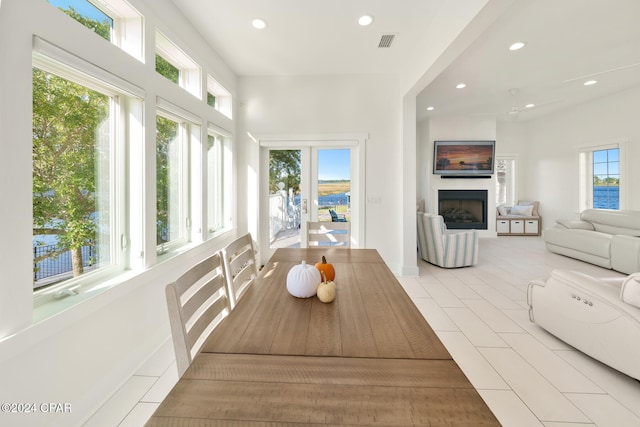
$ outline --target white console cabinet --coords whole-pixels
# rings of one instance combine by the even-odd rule
[[[541,230],[539,217],[509,217],[511,216],[503,217],[498,216],[496,220],[496,230],[498,235],[535,235],[539,236]]]

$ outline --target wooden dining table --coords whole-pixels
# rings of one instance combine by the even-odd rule
[[[498,421],[460,369],[375,249],[306,248],[278,248],[233,310],[211,333],[190,366],[152,416],[146,426],[275,425],[399,426],[416,425],[500,426]],[[336,298],[332,303],[324,303],[315,297],[300,299],[289,294],[286,287],[287,274],[292,267],[304,261],[314,265],[324,255],[335,268]]]

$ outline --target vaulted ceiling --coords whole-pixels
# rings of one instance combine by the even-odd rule
[[[443,68],[417,96],[418,121],[430,116],[459,115],[494,117],[498,120],[527,120],[635,86],[640,85],[640,0],[489,0],[488,4],[502,3],[509,7],[480,34],[475,36],[465,49],[450,56]],[[302,0],[172,0],[236,74],[242,76],[352,74],[402,74],[435,46],[433,28],[447,29],[447,23],[458,24],[457,17],[473,15],[486,0],[464,0],[454,15],[446,7],[446,0],[325,0],[321,2]],[[357,25],[357,18],[370,13],[374,19],[371,25],[364,27]],[[256,16],[267,21],[267,29],[257,30],[250,25]],[[380,39],[386,35],[395,36],[391,47],[379,48]],[[511,52],[508,46],[517,41],[526,42],[525,48]],[[445,44],[449,44],[452,35],[439,30]],[[586,80],[597,80],[596,84],[584,86]],[[458,83],[466,83],[465,89],[455,89]],[[537,106],[524,108],[530,102]]]

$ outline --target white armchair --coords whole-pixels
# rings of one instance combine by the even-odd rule
[[[418,212],[417,222],[418,226],[418,247],[420,255],[427,262],[446,268],[452,268],[470,266],[477,264],[478,260],[478,234],[476,230],[447,230],[443,217],[439,215],[435,215],[427,213]]]

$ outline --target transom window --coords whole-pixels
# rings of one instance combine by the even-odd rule
[[[209,75],[207,78],[207,103],[226,116],[232,119],[232,98],[230,93],[212,77]]]
[[[201,70],[200,66],[194,61],[172,42],[160,31],[156,31],[156,71],[181,87],[199,99],[202,99]]]
[[[57,7],[69,16],[93,31],[100,36],[109,41],[112,39],[112,30],[114,26],[114,19],[87,0],[49,0],[50,3]]]
[[[130,55],[143,62],[143,36],[144,32],[142,15],[124,0],[103,0],[99,2],[88,0],[47,0],[52,4],[71,17],[103,38],[114,44]]]

